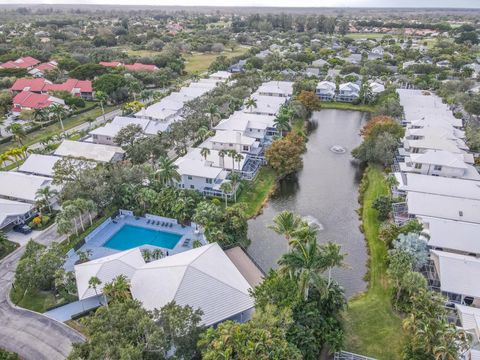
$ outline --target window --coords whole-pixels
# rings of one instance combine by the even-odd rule
[[[249,147],[247,146],[243,146],[243,151],[249,151]]]
[[[231,143],[230,142],[229,147],[233,147],[233,144]]]
[[[209,178],[206,178],[206,183],[211,184],[213,183],[213,179]]]
[[[442,166],[438,165],[435,165],[434,167],[434,171],[441,171],[442,170]]]
[[[422,168],[422,164],[420,163],[415,163],[415,169],[421,169]]]
[[[192,180],[192,176],[188,176],[188,180]]]
[[[195,189],[194,185],[190,185],[190,189]]]

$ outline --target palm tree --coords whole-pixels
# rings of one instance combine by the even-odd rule
[[[2,165],[1,167],[3,168],[7,162],[12,161],[12,157],[11,159],[9,152],[5,152],[0,154],[0,162]]]
[[[238,154],[236,150],[230,150],[226,153],[230,156],[232,160],[232,171],[234,171],[235,158],[237,154]]]
[[[283,133],[290,130],[291,129],[290,122],[290,118],[291,114],[290,113],[286,108],[282,108],[282,109],[277,116],[274,121],[274,125],[277,130],[280,134],[281,137],[283,137]]]
[[[98,296],[98,292],[97,289],[102,283],[102,282],[98,277],[94,276],[90,278],[88,283],[89,287],[94,289],[96,295]],[[108,302],[105,294],[103,294],[104,298],[105,305],[107,306],[107,310],[108,308]]]
[[[23,143],[22,140],[26,137],[26,133],[22,125],[18,123],[12,123],[6,128],[11,134],[14,140],[17,141],[22,147]]]
[[[203,141],[211,135],[212,133],[207,127],[203,126],[199,128],[196,134],[197,139]]]
[[[335,267],[341,267],[345,266],[344,262],[345,254],[342,254],[340,245],[334,243],[328,242],[328,243],[320,247],[323,258],[323,266],[328,269],[328,281],[327,286],[330,287],[332,280],[332,269]]]
[[[204,149],[203,147],[200,151],[201,156],[204,157],[205,161],[207,158],[207,157],[210,153],[210,149],[204,147]]]
[[[128,87],[129,91],[133,96],[134,101],[136,101],[136,94],[140,93],[140,92],[142,89],[142,84],[137,80],[129,80]]]
[[[244,157],[241,153],[239,153],[235,155],[235,159],[233,159],[237,162],[238,166],[238,171],[241,171],[240,165],[241,161],[245,158]]]
[[[212,129],[214,125],[213,126],[214,121],[220,114],[218,106],[214,104],[209,104],[207,110],[208,115],[209,113],[210,123],[210,129]]]
[[[23,150],[22,152],[21,148],[11,148],[11,149],[7,151],[7,155],[11,158],[13,158],[16,163],[18,163],[17,169],[20,165],[19,160],[22,159],[23,155]]]
[[[93,224],[92,213],[97,211],[97,207],[94,201],[90,200],[85,200],[84,206],[84,210],[87,212],[89,219],[90,227]]]
[[[125,275],[119,275],[114,278],[112,282],[105,284],[103,291],[104,295],[108,297],[114,301],[122,302],[130,298],[131,298],[130,285],[128,280]]]
[[[232,189],[232,184],[229,182],[223,182],[220,187],[220,191],[221,189],[223,193],[225,198],[225,207],[229,206],[228,205],[228,194],[230,194],[231,193],[233,188]]]
[[[161,249],[157,248],[156,248],[152,250],[152,258],[156,260],[157,260],[163,257],[164,255],[163,251]]]
[[[241,178],[240,174],[236,172],[232,172],[229,177],[232,183],[232,186],[234,194],[234,200],[236,203],[237,197],[237,184],[240,182]]]
[[[250,97],[246,99],[244,104],[247,109],[247,110],[252,111],[250,110],[257,107],[257,102],[254,98]]]
[[[173,181],[180,181],[181,177],[177,170],[178,166],[171,160],[167,157],[160,157],[159,162],[158,160],[159,165],[159,169],[157,172],[165,185],[172,185]]]
[[[50,214],[52,210],[51,207],[51,198],[55,196],[58,192],[57,190],[53,189],[49,186],[44,186],[46,187],[40,188],[36,191],[36,200],[40,200],[44,202],[47,206],[49,210]]]
[[[299,296],[305,300],[307,300],[311,288],[315,288],[320,291],[323,291],[324,285],[324,281],[321,275],[325,269],[322,259],[319,255],[319,250],[316,239],[311,239],[306,243],[297,240],[295,247],[289,252],[283,255],[281,259],[277,262],[280,266],[280,271],[285,274],[296,280],[298,284]]]
[[[224,161],[225,155],[228,153],[224,150],[219,150],[221,151],[218,151],[219,160],[219,164],[221,168],[224,168]]]
[[[290,211],[285,210],[275,216],[273,220],[273,224],[268,227],[276,232],[276,233],[285,237],[287,241],[291,241],[290,240],[304,223],[302,219],[297,215],[296,215]]]
[[[43,123],[48,119],[48,114],[45,108],[38,108],[33,110],[33,119],[36,121],[40,122],[42,127],[43,127]]]
[[[64,106],[63,106],[59,104],[54,104],[50,106],[50,110],[58,120],[59,121],[61,126],[62,132],[66,131],[65,130],[63,122],[63,118],[66,114],[66,110],[65,110]]]
[[[95,94],[95,97],[100,103],[101,108],[104,122],[106,121],[105,114],[104,104],[105,104],[108,98],[106,94],[105,93],[101,91],[97,91]]]

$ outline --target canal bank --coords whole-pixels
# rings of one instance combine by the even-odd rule
[[[277,260],[289,249],[285,240],[268,228],[276,214],[284,210],[290,210],[318,223],[322,229],[319,233],[319,243],[331,241],[340,244],[343,252],[347,253],[346,261],[349,267],[335,271],[334,276],[345,289],[348,297],[365,290],[366,286],[363,278],[366,271],[367,252],[363,235],[359,229],[360,223],[356,210],[358,206],[358,186],[361,176],[361,171],[357,163],[353,162],[349,152],[361,142],[359,134],[361,128],[368,118],[368,114],[356,111],[324,110],[314,113],[311,120],[313,125],[307,145],[307,151],[303,157],[304,166],[296,177],[282,180],[259,216],[249,221],[249,237],[252,243],[247,251],[265,271],[277,267]]]

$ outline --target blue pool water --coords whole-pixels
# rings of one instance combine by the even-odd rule
[[[154,230],[131,225],[125,225],[102,246],[121,251],[144,245],[151,245],[169,249],[173,249],[181,238],[182,236],[177,234]]]

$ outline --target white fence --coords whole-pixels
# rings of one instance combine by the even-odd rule
[[[85,243],[87,243],[112,222],[112,220],[110,217],[107,219],[100,225],[87,236],[85,238]]]

